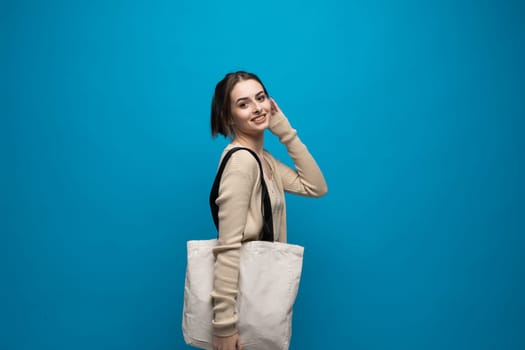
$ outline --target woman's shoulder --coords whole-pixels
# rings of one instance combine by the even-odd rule
[[[225,171],[234,171],[254,175],[259,172],[259,167],[258,162],[254,155],[246,149],[241,149],[232,153],[225,166]],[[232,150],[240,146],[233,144],[228,144],[224,149],[221,158],[221,163],[227,154]]]

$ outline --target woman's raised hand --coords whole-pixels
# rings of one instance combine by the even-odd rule
[[[275,113],[281,112],[281,111],[277,104],[273,98],[270,98],[271,108],[272,117]]]

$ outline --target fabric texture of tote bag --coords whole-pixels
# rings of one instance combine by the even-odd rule
[[[210,203],[215,223],[218,228],[218,208],[214,207],[218,186],[225,164],[233,152],[243,149],[252,153],[259,163],[263,192],[263,211],[264,220],[267,224],[263,230],[263,238],[269,240],[247,242],[242,244],[240,254],[239,290],[236,302],[236,311],[238,315],[237,328],[239,332],[242,344],[245,350],[287,350],[290,342],[293,306],[298,291],[301,274],[304,248],[300,246],[273,241],[273,226],[271,222],[271,206],[268,195],[264,193],[266,188],[262,174],[262,165],[254,152],[248,149],[238,147],[229,151],[225,156],[218,171],[210,197]],[[213,309],[211,294],[213,287],[215,257],[212,249],[218,245],[217,239],[187,241],[187,264],[185,284],[182,327],[184,338],[187,344],[204,349],[212,349],[213,327],[212,329]]]

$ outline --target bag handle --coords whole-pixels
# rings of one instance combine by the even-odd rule
[[[261,195],[263,221],[262,236],[260,240],[273,242],[274,238],[272,212],[271,203],[266,184],[264,180],[263,169],[261,162],[255,152],[249,148],[241,147],[235,147],[229,151],[224,157],[217,172],[210,194],[209,201],[211,211],[215,226],[218,232],[219,224],[218,213],[219,209],[216,203],[218,196],[220,181],[227,162],[232,155],[234,153],[240,150],[245,150],[251,153],[257,161],[260,171],[261,177],[262,197]]]

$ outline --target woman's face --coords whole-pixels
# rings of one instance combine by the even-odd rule
[[[230,98],[233,126],[236,136],[244,135],[249,136],[254,136],[263,132],[268,127],[271,114],[271,104],[269,99],[266,95],[262,86],[258,81],[252,79],[248,80],[243,80],[238,82],[231,91]]]

